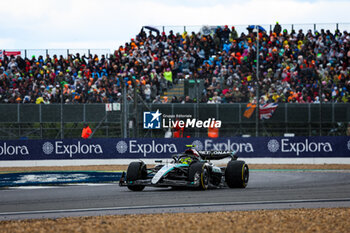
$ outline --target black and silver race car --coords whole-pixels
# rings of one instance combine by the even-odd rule
[[[196,188],[204,190],[211,188],[228,186],[230,188],[244,188],[247,186],[249,178],[249,169],[247,164],[243,161],[237,160],[237,156],[233,152],[221,151],[198,151],[191,147],[181,154],[175,155],[174,154],[172,162],[158,165],[153,168],[147,169],[146,165],[143,161],[131,162],[128,167],[127,171],[122,174],[119,184],[121,186],[126,186],[133,191],[142,191],[146,186],[163,187],[183,187]],[[226,167],[218,167],[209,161],[214,160],[219,160],[230,156],[231,158]],[[158,163],[162,163],[162,161],[155,161]]]

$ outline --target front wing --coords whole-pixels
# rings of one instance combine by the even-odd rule
[[[127,173],[123,172],[119,182],[119,186],[134,186],[141,185],[145,186],[162,187],[191,187],[195,188],[200,186],[200,181],[192,181],[182,180],[164,179],[164,178],[155,184],[151,183],[152,178],[142,179],[137,180],[133,181],[126,181],[125,176],[126,178],[126,174]]]

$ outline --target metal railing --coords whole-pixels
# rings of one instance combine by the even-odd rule
[[[55,55],[58,57],[62,55],[65,59],[70,54],[76,55],[76,53],[79,53],[82,57],[82,55],[89,56],[90,54],[94,56],[94,55],[98,55],[98,57],[101,57],[101,55],[106,55],[104,56],[109,57],[110,54],[114,52],[110,49],[6,49],[4,50],[9,52],[16,51],[20,51],[22,57],[31,59],[34,55],[36,59],[37,57],[42,56],[43,56],[44,60],[48,54],[51,58]]]
[[[48,55],[52,56],[56,54],[57,56],[61,55],[65,57],[69,54],[74,54],[78,53],[87,55],[91,54],[101,56],[102,54],[107,55],[111,54],[113,51],[110,49],[5,49],[5,51],[21,51],[21,55],[30,58],[33,56],[37,56],[41,55],[44,56]],[[310,29],[312,32],[319,31],[322,29],[327,30],[334,32],[335,30],[346,31],[350,32],[350,23],[316,23],[294,24],[285,24],[281,24],[282,30],[287,29],[289,33],[294,29],[297,33],[301,28],[305,34]],[[175,33],[181,33],[185,32],[185,31],[189,33],[194,32],[199,32],[204,25],[169,25],[165,26],[153,26],[162,32],[169,33],[170,29]],[[227,25],[230,29],[233,25],[240,36],[241,33],[247,33],[247,27],[250,25],[242,25],[229,24]],[[268,32],[273,30],[275,24],[260,24]],[[215,27],[219,26],[222,27],[225,25],[211,25],[208,27]]]
[[[87,56],[91,54],[101,56],[102,54],[108,57],[111,53],[115,52],[110,49],[5,49],[5,51],[20,51],[22,57],[32,58],[32,55],[36,57],[40,56],[46,57],[46,55],[50,55],[51,58],[54,55],[66,57],[70,54],[74,54],[78,53],[81,55],[85,55]],[[305,34],[310,29],[312,32],[319,31],[322,29],[327,30],[334,32],[335,30],[346,31],[350,32],[350,23],[313,23],[307,24],[280,24],[282,29],[287,29],[289,33],[294,29],[297,33],[301,28]],[[170,29],[175,33],[181,33],[185,32],[185,31],[189,33],[193,32],[198,33],[204,25],[187,25],[185,26],[153,26],[159,30],[159,31],[169,33]],[[239,36],[242,33],[247,33],[247,27],[250,25],[238,25],[231,24],[227,25],[230,29],[234,26]],[[274,26],[273,24],[260,24],[268,32],[273,30]],[[222,27],[225,25],[220,25],[214,26],[212,25],[208,27],[214,27],[214,28],[218,26]]]
[[[307,23],[303,24],[280,24],[282,29],[287,29],[289,34],[293,28],[297,33],[301,28],[305,34],[309,30],[313,31],[311,32],[319,31],[322,29],[326,30],[330,30],[331,32],[335,32],[335,30],[345,31],[350,32],[350,23],[310,23],[310,24]],[[190,26],[154,26],[159,30],[168,33],[171,29],[175,33],[181,33],[185,32],[185,31],[189,33],[194,32],[199,32],[204,25],[192,25],[194,26],[188,25]],[[250,25],[241,25],[230,24],[226,25],[230,28],[230,30],[233,25],[239,36],[242,33],[247,33],[247,27]],[[268,32],[273,30],[275,24],[261,24],[262,27]],[[225,25],[211,25],[208,27],[215,27],[217,26],[224,27]]]

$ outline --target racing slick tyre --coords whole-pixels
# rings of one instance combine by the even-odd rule
[[[225,172],[225,180],[227,184],[230,188],[244,188],[247,186],[249,178],[249,169],[247,163],[246,165],[244,161],[230,161],[227,165]]]
[[[189,181],[195,181],[195,179],[199,179],[199,189],[204,190],[208,189],[209,183],[209,170],[205,163],[199,162],[195,162],[197,163],[192,163],[189,168]]]
[[[147,173],[146,166],[143,162],[131,162],[128,167],[126,175],[126,180],[127,184],[129,184],[129,181],[135,181],[141,179],[143,179],[147,177]],[[144,185],[127,185],[128,189],[134,191],[142,191],[145,187]]]

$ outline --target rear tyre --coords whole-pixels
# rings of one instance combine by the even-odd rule
[[[130,181],[135,181],[141,179],[145,179],[147,176],[147,172],[146,165],[142,162],[131,162],[128,167],[126,175],[126,180],[128,189],[134,191],[141,191],[146,187],[143,185],[129,185]]]
[[[200,190],[204,190],[208,189],[209,185],[209,181],[210,177],[209,174],[209,170],[205,163],[200,162],[196,162],[196,163],[191,164],[189,170],[189,181],[190,181],[194,182],[196,178],[197,179],[199,180],[199,188]]]
[[[246,165],[244,161],[230,161],[227,165],[225,172],[225,178],[227,185],[231,188],[244,188],[247,186],[249,178],[249,169],[247,163]]]

